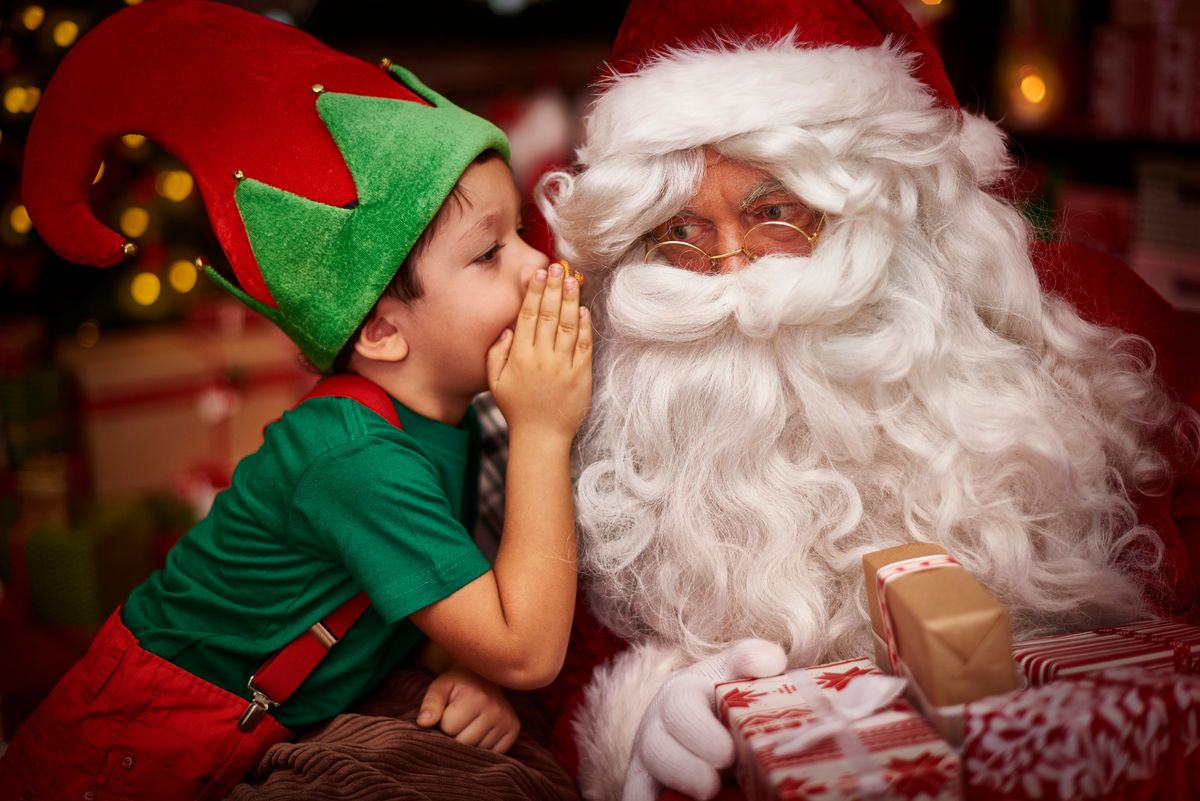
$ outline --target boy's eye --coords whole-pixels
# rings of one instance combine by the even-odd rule
[[[490,263],[495,261],[499,252],[503,246],[498,243],[494,244],[481,254],[475,258],[474,263]]]

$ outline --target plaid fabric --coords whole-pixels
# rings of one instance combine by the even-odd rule
[[[473,402],[479,418],[482,437],[482,447],[478,504],[478,515],[473,537],[484,556],[490,561],[494,561],[503,527],[505,494],[504,484],[508,453],[507,428],[506,422],[489,392],[475,397]]]

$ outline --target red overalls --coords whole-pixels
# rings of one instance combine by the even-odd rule
[[[0,801],[110,801],[204,801],[224,798],[256,765],[270,746],[294,736],[266,710],[290,695],[369,604],[362,593],[325,618],[264,663],[252,679],[258,703],[250,703],[141,648],[135,636],[124,625],[118,608],[101,628],[88,651],[20,728],[0,762]],[[400,423],[391,399],[381,388],[358,376],[340,375],[326,379],[304,398],[320,396],[351,397],[399,427]]]

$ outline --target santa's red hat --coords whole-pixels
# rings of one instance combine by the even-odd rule
[[[959,145],[983,183],[999,175],[1008,163],[1003,134],[991,121],[961,111],[936,50],[899,0],[777,0],[769,4],[748,3],[743,0],[631,0],[609,60],[610,76],[604,82],[588,123],[587,144],[579,154],[585,165],[612,155],[655,155],[717,142],[725,138],[784,125],[814,126],[872,114],[937,109],[960,119]]]

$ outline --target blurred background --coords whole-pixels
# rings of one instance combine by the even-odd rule
[[[293,404],[314,381],[283,337],[196,272],[195,260],[221,258],[191,177],[174,158],[134,132],[111,144],[93,182],[93,204],[100,219],[138,243],[140,253],[120,266],[103,270],[66,263],[44,247],[21,202],[20,182],[24,141],[44,90],[60,60],[89,29],[125,2],[9,2],[0,9],[0,517],[0,744],[77,655],[98,623],[147,575],[225,483],[236,460],[257,447],[263,426]],[[1009,192],[1044,237],[1087,243],[1124,259],[1183,313],[1200,319],[1200,0],[905,0],[939,48],[962,106],[1002,121],[1020,166]],[[234,4],[293,25],[370,62],[389,56],[453,101],[495,121],[511,135],[515,176],[526,193],[546,165],[569,162],[589,95],[626,6],[618,0],[450,0],[383,4],[352,0],[246,0]]]

